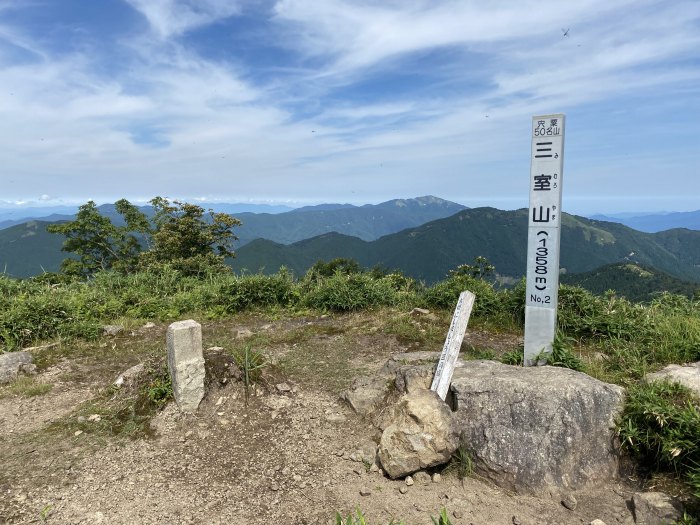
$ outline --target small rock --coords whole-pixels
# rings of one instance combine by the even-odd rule
[[[414,474],[413,475],[414,480],[419,483],[424,485],[428,484],[432,481],[430,476],[427,472],[423,471],[419,471]]]
[[[85,422],[86,420],[87,419],[83,416],[78,416],[77,419],[78,422],[81,423]]]
[[[101,421],[101,416],[98,414],[92,414],[88,416],[87,421],[93,422],[97,422]]]
[[[431,312],[427,309],[419,308],[415,307],[411,312],[411,315],[426,315],[430,313]]]
[[[114,337],[120,333],[125,329],[122,325],[104,325],[102,328],[102,332],[104,336]]]
[[[405,478],[405,483],[407,486],[411,486],[414,484],[414,480],[412,476],[411,477],[410,475]]]
[[[150,329],[155,327],[156,325],[156,324],[152,322],[148,322],[141,328],[146,329]]]
[[[603,521],[599,519],[594,519],[596,520],[591,521],[589,525],[607,525]]]
[[[370,472],[375,473],[379,472],[380,469],[379,468],[376,464],[377,463],[373,463],[370,467]]]
[[[361,496],[365,497],[366,496],[370,496],[372,493],[370,488],[366,487],[362,487],[359,492]]]
[[[562,505],[566,508],[572,511],[576,509],[577,505],[577,501],[575,497],[571,494],[567,494],[561,501]]]
[[[361,476],[364,470],[359,467],[354,467],[353,470],[353,472],[359,476]]]
[[[408,491],[408,487],[404,485],[403,485],[399,487],[399,492],[402,494],[406,494]]]
[[[274,483],[269,488],[273,491],[278,491],[280,487],[279,486],[278,484]]]
[[[33,356],[28,352],[23,351],[19,352],[11,352],[0,354],[0,384],[8,383],[15,380],[19,375],[24,374],[32,375],[36,373],[36,365],[33,364]]]
[[[282,383],[276,384],[276,388],[279,393],[287,393],[292,391],[291,387],[288,383],[284,382]]]
[[[513,516],[512,519],[512,521],[513,525],[522,525],[521,521],[520,520],[517,516]]]
[[[139,377],[144,373],[145,369],[144,364],[140,363],[132,367],[120,374],[113,384],[115,387],[119,387],[132,385],[136,383]]]
[[[236,339],[245,339],[249,338],[253,336],[253,332],[249,329],[238,329],[236,333]]]
[[[653,525],[665,523],[673,523],[681,518],[683,511],[682,507],[676,499],[662,492],[647,492],[634,494],[633,498],[635,522],[640,525]]]
[[[300,482],[302,479],[302,477],[300,475],[296,474],[293,476],[293,480],[296,482]]]
[[[458,519],[462,518],[464,516],[464,512],[460,510],[456,509],[453,512],[453,516]]]
[[[74,436],[76,436],[76,437],[82,434],[84,432],[81,430],[77,430],[76,432],[75,430]]]
[[[441,482],[441,474],[439,473],[434,473],[432,476],[432,481],[433,483],[437,483]]]
[[[330,423],[341,423],[345,421],[347,419],[344,415],[336,413],[332,413],[324,416],[326,421]]]

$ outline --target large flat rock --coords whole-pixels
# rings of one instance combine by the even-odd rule
[[[624,388],[601,382],[585,374],[562,368],[548,367],[515,367],[491,361],[469,361],[455,371],[451,387],[456,407],[455,417],[463,444],[467,446],[479,474],[508,489],[533,493],[549,487],[569,490],[581,488],[589,484],[615,478],[618,472],[618,454],[613,431],[615,418],[623,407]]]
[[[670,364],[657,372],[646,374],[645,381],[650,382],[667,380],[671,382],[677,382],[691,390],[696,396],[700,397],[700,362],[683,365]]]

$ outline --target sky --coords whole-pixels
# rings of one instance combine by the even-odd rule
[[[0,206],[113,201],[122,197],[140,203],[157,195],[191,201],[307,204],[334,202],[361,204],[430,194],[467,205],[513,209],[528,206],[532,115],[562,113],[566,115],[562,210],[581,214],[644,211],[687,211],[700,209],[700,3],[696,0],[383,0],[0,0]]]

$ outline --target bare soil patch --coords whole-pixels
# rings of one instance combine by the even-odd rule
[[[220,346],[227,352],[246,344],[265,353],[270,363],[246,406],[243,386],[238,380],[215,377],[197,415],[181,415],[172,402],[147,422],[149,433],[128,432],[110,427],[109,411],[123,401],[110,387],[119,372],[165,352],[164,324],[149,330],[135,330],[94,343],[76,343],[41,358],[39,380],[55,384],[46,395],[29,398],[13,396],[0,397],[0,523],[113,524],[131,523],[222,524],[331,524],[337,510],[345,515],[359,506],[372,524],[404,519],[407,524],[430,524],[442,506],[448,508],[453,524],[586,524],[597,518],[610,524],[633,523],[627,504],[633,488],[622,483],[576,492],[577,508],[572,512],[561,505],[562,493],[541,494],[537,497],[512,494],[475,478],[459,480],[453,471],[437,469],[442,479],[406,485],[405,480],[391,480],[350,456],[378,438],[377,431],[340,402],[337,395],[358,375],[374,372],[393,353],[416,349],[438,350],[450,320],[441,318],[413,323],[402,312],[383,311],[330,317],[282,318],[261,314],[240,316],[224,321],[202,321],[205,347]],[[520,334],[493,334],[476,329],[465,339],[465,345],[502,352],[518,348]],[[93,414],[102,414],[101,421],[87,419]],[[227,361],[219,356],[220,367]]]

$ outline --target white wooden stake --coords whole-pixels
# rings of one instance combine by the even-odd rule
[[[431,388],[434,391],[444,400],[445,400],[451,381],[455,366],[466,330],[475,299],[475,295],[471,292],[467,291],[463,291],[460,295],[454,312],[452,320],[435,373]]]

